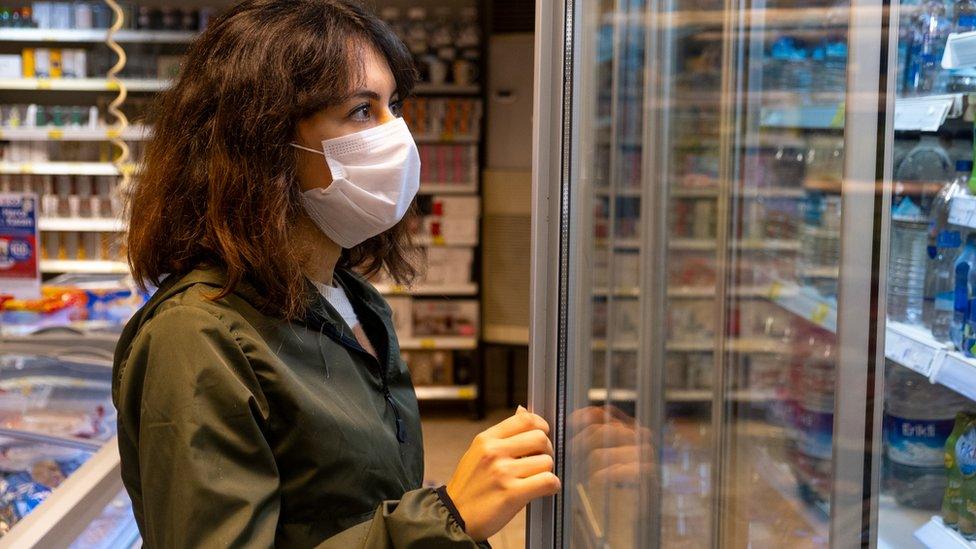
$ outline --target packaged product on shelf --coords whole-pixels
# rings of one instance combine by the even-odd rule
[[[944,463],[946,471],[947,482],[942,504],[941,511],[943,522],[948,526],[955,528],[959,521],[960,512],[963,506],[962,488],[963,480],[956,453],[956,448],[959,438],[972,420],[972,416],[965,412],[957,412],[953,429],[946,441],[944,451]]]
[[[639,301],[631,299],[616,299],[611,306],[611,319],[615,336],[615,341],[619,343],[634,343],[639,340],[640,319]]]
[[[616,289],[630,289],[640,287],[640,253],[633,251],[615,251],[612,256],[613,266],[613,284]]]
[[[686,381],[688,389],[711,389],[713,386],[714,359],[712,353],[686,353],[687,357],[687,377]]]
[[[463,284],[471,281],[472,269],[474,258],[474,252],[473,248],[453,247],[428,247],[426,251],[426,271],[423,278],[423,283],[435,286],[439,284]]]
[[[702,342],[713,338],[715,334],[715,305],[713,299],[691,299],[672,302],[668,309],[668,341],[693,342]],[[631,300],[636,308],[638,302]],[[633,320],[638,321],[636,315]]]
[[[479,328],[479,303],[475,300],[430,300],[414,299],[413,304],[413,328],[415,337],[438,336],[461,336],[470,337],[477,336]]]
[[[21,78],[23,71],[22,57],[20,55],[12,54],[0,55],[0,78],[11,79]]]
[[[930,383],[925,377],[886,360],[884,437],[889,483],[896,501],[903,505],[925,509],[937,509],[941,506],[946,486],[945,456],[944,451],[946,441],[952,431],[957,411],[969,403],[965,398],[942,385]]]
[[[962,479],[962,501],[958,508],[958,517],[957,528],[962,535],[968,539],[976,539],[976,421],[970,420],[957,439],[955,447],[955,457]]]
[[[687,353],[667,353],[666,358],[664,374],[664,383],[666,388],[675,389],[682,389],[688,386],[687,365]]]
[[[386,300],[392,311],[394,326],[398,338],[405,339],[413,337],[413,307],[411,298],[402,296],[387,296]]]
[[[708,254],[682,252],[681,254],[671,254],[668,264],[668,286],[673,287],[714,287],[716,283],[716,259],[714,253]]]
[[[788,370],[783,365],[788,363],[785,356],[777,354],[748,354],[747,375],[744,386],[758,390],[775,390],[784,386],[787,381]]]
[[[406,363],[410,372],[412,381],[415,386],[448,385],[454,384],[453,367],[453,353],[446,351],[406,351],[401,353],[401,357]]]

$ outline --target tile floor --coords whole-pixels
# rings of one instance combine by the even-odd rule
[[[502,410],[492,412],[483,421],[473,421],[466,412],[442,410],[424,410],[422,414],[425,451],[425,472],[426,480],[440,485],[447,482],[458,461],[476,434],[502,420],[512,413]],[[518,515],[502,530],[489,540],[494,549],[524,549],[525,525],[525,516],[524,511]]]

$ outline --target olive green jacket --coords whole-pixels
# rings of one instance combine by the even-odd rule
[[[478,546],[463,530],[463,522],[444,493],[421,487],[423,476],[423,445],[416,397],[407,368],[401,359],[388,304],[366,281],[348,271],[336,272],[336,280],[346,291],[380,361],[365,352],[336,311],[308,285],[316,300],[304,321],[289,322],[261,313],[256,306],[262,301],[252,285],[244,284],[224,299],[210,300],[225,281],[220,269],[198,269],[181,278],[168,280],[126,326],[116,349],[112,397],[119,413],[118,434],[123,478],[145,545],[150,548],[191,547],[449,548]]]

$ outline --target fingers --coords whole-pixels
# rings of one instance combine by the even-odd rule
[[[519,478],[527,478],[541,473],[553,471],[554,463],[553,457],[548,454],[539,454],[512,460],[509,466],[509,470],[512,475]]]
[[[518,481],[518,485],[522,494],[526,501],[541,497],[552,495],[558,493],[561,488],[561,483],[559,478],[552,472],[543,472]]]
[[[514,435],[499,442],[500,446],[509,457],[517,458],[537,454],[543,454],[554,455],[552,444],[545,432],[536,429]]]
[[[486,430],[485,434],[493,438],[505,439],[517,434],[532,430],[540,430],[545,433],[549,433],[549,425],[541,416],[527,411],[519,411],[514,415],[502,421]]]

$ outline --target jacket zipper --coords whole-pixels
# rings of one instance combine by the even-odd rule
[[[386,376],[388,368],[380,368],[380,373],[382,380],[382,390],[385,399],[393,411],[394,419],[395,434],[398,442],[402,444],[406,442],[406,429],[396,404],[388,387]],[[349,338],[343,333],[336,331],[329,326],[329,331],[333,331],[342,343],[369,356],[379,364],[379,359],[367,352],[357,340]]]

